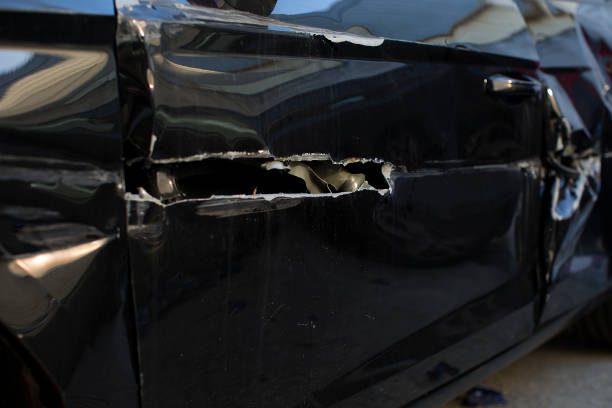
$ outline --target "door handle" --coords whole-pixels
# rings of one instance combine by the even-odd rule
[[[485,90],[492,95],[525,96],[533,96],[538,95],[541,91],[541,85],[537,80],[522,79],[518,79],[499,74],[488,77],[484,81]]]

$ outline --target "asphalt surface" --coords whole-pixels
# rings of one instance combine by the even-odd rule
[[[544,407],[573,408],[612,407],[612,350],[590,349],[567,346],[546,345],[482,382],[482,385],[501,391],[508,403],[505,407],[514,408],[540,408]],[[462,406],[457,399],[442,408],[454,408]]]

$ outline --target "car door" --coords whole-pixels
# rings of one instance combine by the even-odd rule
[[[119,24],[117,42],[124,120],[128,224],[144,407],[171,406],[187,403],[200,406],[348,406],[389,407],[402,405],[462,375],[532,334],[538,304],[539,240],[545,186],[543,93],[538,77],[538,54],[519,10],[512,1],[387,1],[349,0],[301,2],[282,0],[253,8],[253,2],[117,2]]]
[[[130,334],[132,327],[128,286],[129,276],[123,195],[123,169],[118,84],[114,50],[116,21],[113,0],[89,2],[23,0],[0,3],[0,353],[2,357],[2,406],[97,406],[132,407],[138,404],[137,360],[132,353],[136,346]],[[11,352],[28,363],[30,371],[13,368]],[[23,399],[11,402],[13,396]]]

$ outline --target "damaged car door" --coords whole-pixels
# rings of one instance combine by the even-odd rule
[[[534,310],[537,306],[540,226],[545,176],[543,156],[544,98],[537,71],[539,58],[522,15],[513,1],[397,1],[351,0],[262,2],[253,9],[253,2],[161,1],[137,2],[118,0],[118,61],[123,105],[129,240],[144,408],[174,406],[188,402],[196,406],[341,406],[396,407],[448,382],[529,336],[534,331]]]
[[[518,4],[536,43],[536,49],[540,58],[540,77],[545,85],[548,110],[545,134],[545,161],[547,166],[546,197],[543,238],[544,279],[547,295],[542,310],[541,323],[546,324],[606,290],[609,284],[608,257],[603,242],[609,235],[609,219],[605,210],[606,199],[602,186],[602,169],[609,172],[609,141],[612,134],[612,100],[610,93],[611,73],[609,57],[612,40],[612,32],[606,23],[612,16],[612,8],[609,2],[554,2],[549,4],[531,0],[520,0]]]

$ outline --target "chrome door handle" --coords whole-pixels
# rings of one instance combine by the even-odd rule
[[[539,94],[541,91],[541,84],[534,80],[522,79],[518,79],[499,74],[488,77],[484,81],[485,90],[489,93],[496,95],[508,95],[533,96]]]

